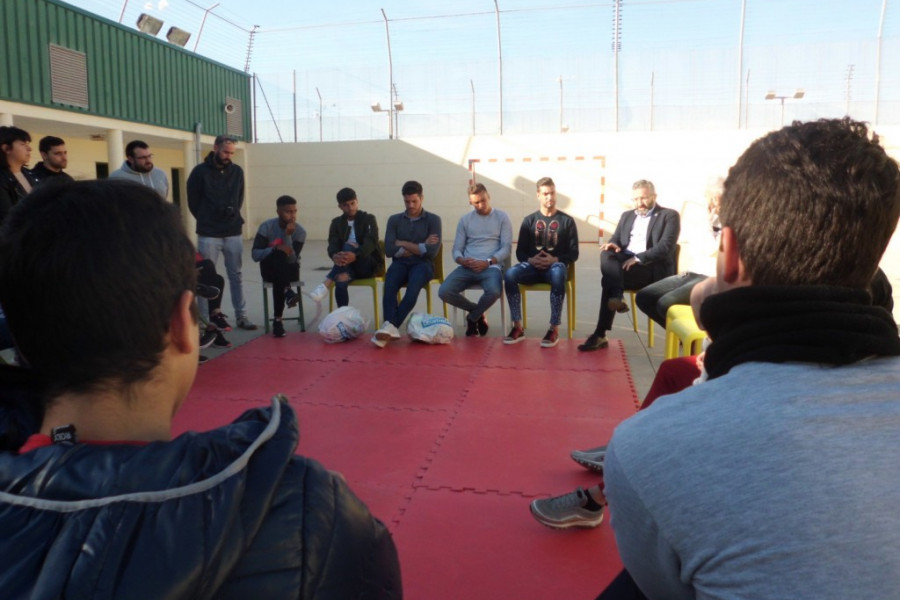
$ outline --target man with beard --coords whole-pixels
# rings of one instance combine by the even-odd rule
[[[152,161],[153,156],[146,141],[135,140],[126,145],[126,159],[121,168],[111,173],[109,177],[113,179],[119,178],[130,180],[153,189],[165,200],[168,196],[169,183],[164,170],[156,169]]]
[[[58,137],[52,136],[45,136],[39,142],[39,149],[42,160],[33,167],[32,174],[37,178],[39,182],[50,180],[62,182],[70,182],[75,180],[72,177],[63,171],[67,166],[68,161],[67,156],[67,151],[64,140]]]
[[[215,140],[213,149],[203,162],[194,167],[187,181],[188,208],[196,220],[197,246],[200,253],[215,264],[220,253],[224,255],[225,268],[230,284],[231,299],[237,321],[237,326],[246,330],[254,330],[258,327],[248,319],[242,285],[242,262],[243,244],[241,236],[244,221],[240,213],[244,198],[244,174],[242,168],[231,161],[236,149],[236,138],[220,134]]]

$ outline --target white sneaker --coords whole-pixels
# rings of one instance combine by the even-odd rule
[[[383,339],[379,339],[375,336],[373,336],[370,340],[370,342],[376,346],[376,347],[383,348],[387,345],[387,339],[381,340]]]
[[[325,283],[321,283],[309,293],[309,297],[317,303],[321,302],[328,297],[329,292],[328,288],[323,284]]]
[[[398,329],[390,321],[385,321],[380,329],[376,331],[374,337],[380,340],[399,339],[401,336]]]

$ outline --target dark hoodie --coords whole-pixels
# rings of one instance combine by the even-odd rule
[[[215,161],[214,153],[210,152],[204,161],[192,170],[187,182],[187,192],[189,208],[197,223],[196,230],[197,235],[205,237],[227,237],[241,235],[244,221],[240,214],[244,196],[244,173],[240,166],[233,163],[225,166],[220,165]]]

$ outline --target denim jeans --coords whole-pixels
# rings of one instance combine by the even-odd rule
[[[246,318],[246,305],[242,288],[242,276],[241,272],[242,264],[243,244],[242,239],[239,235],[221,238],[207,237],[202,236],[198,237],[198,250],[202,256],[216,264],[220,253],[224,254],[225,267],[230,286],[230,293],[236,319]],[[207,303],[201,302],[202,317],[208,318],[208,308]]]
[[[361,278],[369,278],[374,276],[376,265],[374,257],[370,255],[366,256],[357,256],[356,260],[350,264],[345,266],[341,266],[333,265],[326,277],[334,282],[335,290],[334,295],[338,307],[348,306],[349,302],[349,296],[348,287],[351,280]],[[346,242],[341,249],[345,252],[354,251],[357,247]],[[347,274],[349,278],[347,281],[339,281],[336,277],[340,274]]]
[[[429,260],[424,260],[414,257],[394,258],[386,273],[383,294],[383,303],[384,319],[399,328],[416,304],[420,290],[428,285],[433,276],[433,263]],[[402,285],[407,285],[407,290],[398,306],[397,294]]]
[[[478,321],[483,314],[500,298],[502,291],[502,275],[499,268],[491,267],[477,273],[464,267],[460,266],[448,275],[441,285],[438,293],[441,300],[451,305],[462,309],[468,312],[467,318],[472,321]],[[483,288],[483,293],[477,303],[470,301],[463,293],[465,289],[476,286]]]
[[[507,298],[510,309],[510,317],[513,322],[522,321],[521,299],[518,284],[549,283],[551,288],[550,295],[550,305],[551,311],[550,326],[560,326],[562,308],[565,298],[567,275],[567,266],[563,263],[554,263],[548,270],[538,270],[525,261],[517,264],[506,271],[504,277]]]

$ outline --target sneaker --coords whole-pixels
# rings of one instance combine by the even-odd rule
[[[199,297],[207,299],[212,300],[220,296],[221,291],[218,287],[207,285],[201,283],[197,283],[196,292]]]
[[[560,529],[565,529],[571,527],[595,527],[601,524],[603,517],[603,507],[591,499],[589,495],[584,489],[580,487],[573,492],[553,498],[532,500],[530,507],[531,513],[538,522],[549,527]],[[595,506],[592,510],[589,506]]]
[[[602,473],[603,471],[603,464],[605,457],[607,446],[601,446],[585,450],[574,450],[569,454],[573,460],[584,467],[591,470]]]
[[[504,338],[503,343],[506,344],[515,344],[523,340],[525,332],[524,329],[518,326],[514,325],[507,336]]]
[[[600,336],[595,333],[589,336],[585,342],[577,347],[579,351],[593,351],[599,349],[608,347],[608,339],[604,336]]]
[[[237,326],[242,329],[247,330],[257,330],[258,326],[250,321],[247,317],[239,317],[237,322]]]
[[[609,310],[619,313],[624,313],[629,312],[629,308],[627,302],[626,304],[621,296],[616,298],[612,298],[608,301],[608,305]]]
[[[221,312],[218,312],[212,315],[211,314],[209,321],[216,326],[219,330],[227,332],[232,330],[231,326],[228,322],[225,314]]]
[[[198,364],[202,364],[206,363],[209,359],[207,356],[203,355],[199,355],[198,358]]]
[[[323,284],[325,283],[321,283],[309,293],[309,297],[317,303],[321,303],[324,299],[328,297],[329,292],[328,288]]]
[[[542,348],[547,348],[554,347],[559,342],[558,331],[552,328],[547,330],[547,332],[541,341],[540,344]]]
[[[213,343],[213,346],[220,348],[228,348],[232,346],[232,345],[225,337],[221,331],[217,330],[216,333],[217,334]]]
[[[292,308],[296,306],[300,300],[300,295],[295,292],[294,290],[287,286],[284,291],[285,306],[288,308]]]
[[[466,337],[471,337],[479,335],[478,326],[478,322],[466,319],[467,324],[467,328],[465,333]]]
[[[216,339],[218,333],[217,330],[204,330],[200,332],[199,345],[200,349],[205,349],[212,345]]]
[[[286,333],[282,321],[279,319],[275,319],[273,325],[273,337],[280,338],[285,337]]]
[[[484,315],[482,315],[477,323],[478,334],[481,336],[485,336],[488,332],[489,328],[488,324]]]
[[[373,335],[373,336],[370,340],[370,342],[376,346],[376,347],[383,348],[387,345],[387,339],[378,339],[377,336]]]
[[[400,339],[400,334],[398,328],[388,321],[385,321],[380,329],[376,331],[374,337],[380,340]]]

